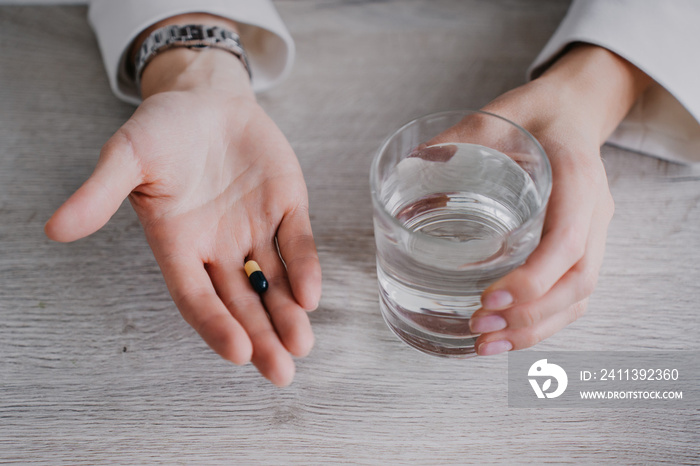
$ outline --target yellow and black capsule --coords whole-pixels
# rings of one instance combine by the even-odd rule
[[[253,288],[257,293],[261,294],[265,292],[268,288],[268,282],[256,261],[250,260],[245,263],[244,268],[246,273]]]

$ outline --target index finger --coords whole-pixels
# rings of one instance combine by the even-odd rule
[[[277,233],[277,239],[281,256],[285,263],[290,284],[294,297],[301,307],[307,310],[314,310],[318,305],[321,293],[321,269],[317,251],[313,237],[307,209],[298,208],[284,216]]]

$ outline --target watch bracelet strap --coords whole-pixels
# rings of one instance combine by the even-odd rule
[[[216,48],[228,51],[240,59],[252,80],[251,70],[246,53],[241,44],[239,35],[232,31],[218,26],[210,26],[189,24],[187,25],[168,25],[155,30],[149,34],[140,47],[134,61],[136,83],[139,88],[142,74],[146,65],[160,53],[171,48],[184,47],[196,50],[202,50],[208,48]]]

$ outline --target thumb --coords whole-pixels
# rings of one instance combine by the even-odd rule
[[[117,132],[103,147],[96,167],[92,174],[83,184],[52,216],[45,225],[45,232],[50,239],[62,242],[74,241],[89,235],[100,229],[116,212],[125,198],[141,183],[142,177],[141,168],[129,139],[122,132]]]

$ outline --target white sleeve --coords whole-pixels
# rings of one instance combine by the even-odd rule
[[[528,71],[529,77],[535,77],[550,64],[573,42],[585,42],[605,47],[629,61],[654,79],[655,83],[635,104],[625,119],[611,136],[608,142],[629,149],[681,163],[700,163],[700,87],[698,80],[700,69],[700,0],[574,0],[563,22]]]
[[[283,79],[290,70],[294,57],[294,42],[270,0],[91,0],[89,7],[89,21],[97,37],[112,90],[121,99],[137,105],[140,101],[134,80],[126,72],[126,54],[132,42],[142,31],[158,21],[175,15],[192,12],[207,13],[231,19],[238,23],[242,43],[247,52],[253,78],[253,89],[257,92],[268,89]]]

